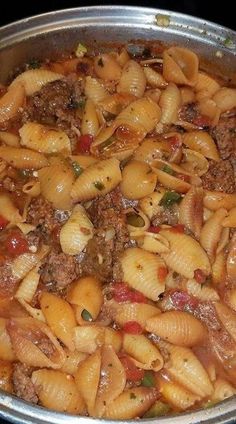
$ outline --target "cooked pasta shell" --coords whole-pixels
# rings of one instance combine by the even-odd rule
[[[120,52],[121,53],[117,54],[116,59],[117,61],[122,67],[129,61],[130,57],[125,47],[123,47]]]
[[[156,191],[145,197],[139,200],[139,206],[149,219],[152,219],[161,209],[161,205],[160,207],[159,203],[163,196],[165,192],[165,188],[160,188]]]
[[[84,171],[76,180],[72,187],[71,192],[71,196],[74,202],[85,200],[89,200],[99,196],[103,196],[113,190],[120,182],[122,178],[118,160],[114,158],[111,159],[103,160],[88,167]]]
[[[94,415],[98,417],[102,417],[106,408],[106,405],[108,405],[122,393],[125,387],[126,381],[126,376],[124,368],[122,364],[114,350],[111,346],[105,345],[102,348],[101,362],[100,379],[95,403],[94,408]]]
[[[214,383],[214,392],[212,396],[212,400],[218,402],[222,401],[236,394],[236,390],[228,381],[221,378],[218,378]]]
[[[120,184],[120,188],[122,193],[126,198],[131,199],[140,199],[151,194],[154,190],[156,185],[157,177],[151,169],[149,165],[143,162],[132,160],[125,166],[122,172],[122,180]]]
[[[144,97],[148,97],[152,99],[154,102],[158,103],[161,95],[161,90],[157,88],[152,88],[154,89],[149,89],[145,91],[144,96]]]
[[[142,416],[152,405],[158,397],[157,391],[153,388],[141,387],[135,387],[125,391],[119,396],[114,400],[107,405],[105,410],[104,417],[105,418],[117,420],[123,420],[135,418],[138,416]]]
[[[158,315],[147,320],[145,329],[149,332],[153,333],[165,340],[171,343],[182,346],[191,347],[203,342],[206,337],[206,331],[203,325],[200,321],[190,314],[186,312],[178,311],[168,311]]]
[[[164,363],[163,358],[157,347],[144,335],[136,335],[132,334],[124,333],[123,340],[123,348],[126,353],[130,356],[135,364],[142,369],[158,371],[162,368]]]
[[[179,211],[179,222],[191,231],[197,239],[199,239],[201,230],[203,223],[203,192],[202,188],[197,188],[199,187],[192,186],[183,199],[180,204]]]
[[[198,72],[197,78],[197,82],[194,88],[197,92],[197,100],[200,100],[204,98],[210,98],[219,90],[220,86],[219,84],[216,80],[206,73],[202,72]]]
[[[51,128],[47,126],[32,122],[28,122],[20,128],[19,132],[21,139],[20,141],[22,146],[25,146],[33,150],[43,153],[56,153],[60,152],[71,153],[71,149],[69,137],[67,136],[65,132]]]
[[[73,340],[73,329],[77,326],[74,313],[72,307],[65,300],[60,297],[48,292],[43,292],[40,298],[40,306],[43,313],[46,319],[48,325],[52,331],[55,336],[71,351],[75,351],[75,346]]]
[[[98,160],[99,159],[89,155],[72,155],[71,157],[72,161],[77,162],[80,166],[83,170],[84,169],[97,162]]]
[[[0,146],[0,157],[4,160],[10,165],[18,169],[40,169],[48,165],[48,161],[42,153],[35,152],[29,149],[12,147],[6,146]]]
[[[20,140],[19,136],[10,132],[6,131],[0,131],[0,141],[1,141],[8,146],[13,147],[20,147]]]
[[[193,173],[201,177],[203,175],[207,172],[209,167],[209,163],[207,159],[200,153],[190,149],[182,149],[183,157],[183,162],[181,166],[188,171]]]
[[[209,275],[211,271],[210,263],[208,257],[206,253],[203,249],[198,242],[191,237],[185,234],[175,233],[167,229],[160,231],[160,235],[162,235],[169,241],[170,245],[170,252],[161,254],[166,263],[168,267],[187,278],[194,278],[194,271],[197,269],[201,269],[205,275]]]
[[[18,298],[18,302],[24,307],[27,312],[29,316],[43,322],[46,322],[45,318],[41,309],[40,309],[33,307],[22,298]]]
[[[195,53],[188,49],[180,47],[172,47],[164,51],[163,56],[163,75],[166,81],[170,81],[182,85],[188,85],[193,86],[197,83],[199,61],[197,56]]]
[[[22,216],[20,215],[19,211],[16,207],[11,199],[7,194],[1,193],[0,194],[0,206],[1,216],[2,216],[8,221],[12,224],[16,224],[22,222],[23,220]]]
[[[226,275],[226,256],[225,252],[221,251],[220,253],[216,254],[216,257],[214,262],[212,265],[212,277],[213,283],[217,285],[221,283],[225,279]]]
[[[26,276],[40,261],[48,252],[48,246],[42,246],[42,248],[36,253],[25,253],[20,255],[14,259],[11,265],[11,271],[13,276],[18,280],[20,280]]]
[[[162,236],[158,234],[153,233],[146,231],[144,235],[136,239],[138,246],[142,248],[147,251],[154,253],[162,253],[169,252],[169,242]]]
[[[95,137],[97,133],[99,128],[99,122],[95,106],[92,100],[88,99],[85,104],[84,111],[83,109],[83,114],[81,126],[81,133],[84,134],[89,134]]]
[[[203,201],[205,207],[213,211],[214,211],[220,208],[224,208],[228,210],[232,209],[232,208],[236,207],[236,195],[235,193],[231,194],[223,193],[225,192],[210,191],[206,190],[205,193]]]
[[[148,85],[155,88],[163,88],[167,86],[168,84],[160,73],[156,72],[155,70],[150,67],[144,67],[143,70],[144,74],[145,74]]]
[[[84,249],[88,242],[93,236],[93,224],[89,219],[83,206],[81,205],[76,205],[73,209],[72,213],[69,219],[62,227],[60,233],[60,241],[61,247],[63,252],[67,254],[72,255],[78,254]]]
[[[178,111],[181,105],[181,96],[180,92],[178,88],[175,84],[171,83],[169,83],[167,87],[162,93],[160,98],[159,105],[160,105],[162,114],[161,115],[161,123],[164,124],[171,124],[177,121],[178,115]]]
[[[200,397],[193,394],[189,391],[175,382],[171,381],[167,381],[169,380],[161,378],[159,379],[158,379],[160,390],[161,395],[176,409],[182,411],[187,409],[194,405],[196,402],[200,400]]]
[[[184,193],[188,192],[191,187],[191,185],[187,182],[162,170],[157,167],[156,168],[156,163],[152,168],[155,173],[157,176],[157,181],[167,188],[175,191],[179,193]],[[182,172],[183,175],[188,175],[184,169]]]
[[[70,193],[75,179],[74,171],[67,165],[62,162],[61,163],[45,167],[38,171],[38,176],[40,184],[41,193],[43,197],[47,200],[52,203],[55,208],[65,210],[71,210],[72,204]]]
[[[62,365],[65,359],[65,353],[57,340],[47,325],[37,319],[29,318],[14,318],[9,321],[7,325],[7,330],[10,336],[13,349],[18,360],[30,366],[43,368],[44,367],[56,369],[61,368]]]
[[[10,337],[8,333],[6,328],[7,324],[7,320],[3,318],[0,318],[0,360],[3,360],[12,361],[16,360],[16,357],[13,350]]]
[[[136,100],[134,95],[128,94],[115,93],[110,95],[109,95],[101,101],[99,102],[99,106],[103,111],[108,112],[114,115],[117,115],[126,107],[132,102]]]
[[[97,348],[104,344],[111,345],[117,353],[120,349],[122,344],[122,338],[120,334],[116,331],[110,328],[94,325],[90,325],[92,326],[87,325],[83,326],[75,327],[74,332],[74,337],[73,337],[75,344],[77,350],[81,352],[88,353],[93,353]]]
[[[224,304],[217,301],[214,305],[218,316],[223,325],[234,341],[236,342],[236,314],[234,311]]]
[[[226,303],[230,306],[231,310],[232,308],[235,312],[236,310],[236,288],[232,288],[231,290],[227,290],[226,296],[225,299]]]
[[[217,161],[221,160],[220,159],[219,154],[213,139],[209,134],[209,133],[205,131],[197,130],[198,131],[193,131],[183,134],[183,142],[187,147],[200,153],[204,156],[208,158]]]
[[[216,211],[205,223],[202,229],[201,228],[200,239],[200,243],[207,253],[212,264],[214,261],[217,248],[222,232],[223,227],[222,226],[222,222],[226,216],[227,214],[227,210],[222,208]]]
[[[213,387],[211,382],[206,371],[194,353],[189,348],[177,346],[169,345],[165,346],[170,356],[167,364],[166,365],[169,374],[180,384],[184,387],[189,390],[193,393],[203,398],[212,394],[213,392]]]
[[[63,75],[44,69],[31,69],[33,70],[28,70],[22,73],[16,77],[13,81],[10,86],[14,90],[17,83],[18,86],[19,82],[24,88],[27,96],[30,96],[39,90],[46,84],[53,81],[58,80],[63,78]]]
[[[181,97],[181,101],[182,105],[195,102],[195,95],[194,90],[188,87],[181,87],[180,89]]]
[[[0,360],[0,389],[4,391],[9,393],[13,393],[13,386],[12,381],[13,367],[11,363],[7,361],[4,361]]]
[[[137,208],[129,208],[125,210],[125,214],[127,219],[127,227],[129,231],[131,239],[132,238],[137,239],[138,236],[143,235],[150,226],[150,221],[146,215],[140,210]]]
[[[42,405],[47,408],[61,412],[64,412],[72,414],[81,414],[85,413],[85,405],[83,400],[78,390],[73,377],[64,373],[60,371],[56,371],[52,370],[42,369],[33,372],[31,378],[34,386],[35,386],[37,394]]]
[[[197,298],[202,301],[215,301],[219,300],[219,296],[217,292],[214,288],[199,284],[193,279],[189,279],[184,285],[184,286],[189,294]]]
[[[60,370],[65,373],[67,374],[74,375],[77,371],[79,364],[87,358],[87,354],[80,352],[76,351],[76,350],[72,352],[67,349],[65,349],[66,358]]]
[[[204,98],[198,102],[198,109],[201,115],[203,115],[207,117],[211,120],[211,124],[213,127],[217,125],[218,124],[221,112],[221,110],[220,109],[212,99]]]
[[[107,311],[109,316],[120,326],[123,327],[125,323],[130,321],[134,321],[138,322],[140,326],[144,329],[147,319],[152,317],[160,313],[160,310],[155,306],[144,303],[119,303],[112,300],[106,302],[105,307],[105,311]]]
[[[137,97],[142,97],[144,93],[146,85],[146,77],[143,69],[137,62],[133,60],[129,60],[123,68],[119,83],[117,87],[117,92],[123,94],[129,94],[133,95]]]
[[[235,207],[231,209],[228,214],[222,222],[222,226],[224,227],[227,227],[236,228],[236,207]]]
[[[127,248],[121,257],[121,263],[124,277],[124,281],[128,283],[131,287],[139,291],[152,300],[157,301],[160,294],[164,291],[165,287],[164,281],[160,281],[158,276],[158,272],[159,268],[165,266],[165,265],[161,258],[156,255],[146,251],[140,248]]]
[[[220,108],[221,112],[225,112],[232,109],[236,107],[236,89],[232,88],[224,87],[222,87],[214,94],[213,99],[218,107]]]
[[[81,312],[84,310],[88,311],[94,321],[97,317],[101,309],[103,302],[103,296],[101,284],[99,280],[94,277],[90,276],[88,277],[83,277],[76,281],[71,285],[67,295],[67,301],[71,303],[72,305],[76,305],[81,307]],[[80,316],[78,323],[82,325],[86,324],[85,320]]]
[[[121,76],[121,72],[122,70],[119,64],[111,55],[105,53],[99,55],[95,57],[94,64],[94,69],[99,78],[110,81],[117,80],[119,80]]]
[[[15,87],[10,87],[6,94],[3,95],[0,99],[0,124],[1,124],[5,122],[14,117],[18,112],[20,107],[22,107],[25,97],[25,92],[24,88],[22,84],[16,84]]]
[[[96,79],[91,77],[92,76],[87,76],[85,79],[85,85],[84,89],[86,97],[91,100],[92,100],[94,104],[97,104],[102,101],[108,96],[109,96],[109,93],[101,83]]]
[[[148,163],[151,164],[156,160],[154,159],[160,159],[164,157],[165,156],[170,156],[171,152],[170,144],[166,141],[161,141],[157,140],[154,138],[145,138],[145,139],[140,146],[136,149],[134,154],[133,159],[140,161],[143,161]]]
[[[227,256],[226,266],[228,278],[233,281],[236,277],[236,235],[235,232],[230,242],[228,255]]]
[[[35,267],[27,274],[20,284],[15,294],[15,298],[19,299],[23,299],[27,302],[30,303],[32,300],[34,296],[37,289],[40,277],[40,275],[38,271],[38,267]]]
[[[33,180],[34,181],[30,181],[23,185],[22,192],[26,194],[31,197],[35,197],[39,196],[40,192],[41,192],[40,183],[41,182],[37,181]]]
[[[97,394],[98,386],[100,378],[101,364],[101,349],[97,349],[96,351],[79,364],[78,368],[75,374],[75,382],[81,395],[85,402],[90,416],[94,415],[94,407]]]

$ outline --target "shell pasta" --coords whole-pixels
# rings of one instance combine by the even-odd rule
[[[235,178],[236,90],[231,79],[210,73],[195,52],[185,47],[157,45],[154,40],[141,51],[129,45],[88,48],[80,43],[74,53],[39,63],[29,63],[12,72],[15,77],[8,86],[0,86],[0,388],[28,402],[62,413],[99,419],[121,420],[158,418],[163,415],[192,411],[212,405],[236,394],[236,183]]]

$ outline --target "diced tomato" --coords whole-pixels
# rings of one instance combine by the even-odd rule
[[[194,277],[197,283],[198,282],[200,284],[206,283],[205,282],[207,277],[205,273],[200,269],[196,269],[194,272]]]
[[[161,229],[161,227],[159,226],[151,226],[148,228],[148,232],[157,233],[159,233]]]
[[[125,323],[123,327],[124,332],[132,334],[141,334],[143,330],[141,326],[138,322],[134,321],[129,321]]]
[[[184,310],[188,307],[192,310],[196,309],[199,303],[198,299],[190,295],[186,292],[178,290],[174,291],[173,290],[170,294],[170,297],[174,307],[179,310]]]
[[[168,274],[168,269],[164,266],[162,266],[158,268],[158,278],[161,283],[164,282]]]
[[[90,152],[90,148],[91,144],[93,141],[93,136],[89,134],[85,134],[87,135],[82,135],[79,137],[75,151],[75,153],[88,153]]]
[[[22,236],[20,232],[14,231],[12,231],[7,237],[5,241],[5,247],[8,254],[12,256],[17,256],[21,254],[25,253],[29,251],[28,241]]]
[[[143,379],[145,372],[144,370],[137,367],[136,366],[132,360],[126,355],[122,353],[120,354],[118,354],[120,360],[125,370],[127,380],[129,380],[133,382],[139,381]]]
[[[180,224],[177,224],[173,226],[169,229],[171,232],[178,233],[184,233],[184,225]]]
[[[0,217],[0,230],[3,230],[7,225],[9,221],[5,219],[1,214]]]
[[[177,175],[176,173],[176,177],[186,182],[190,182],[190,176],[185,174],[178,173]]]
[[[211,124],[210,118],[206,116],[201,115],[197,117],[193,120],[193,124],[197,126],[202,128],[210,126]]]
[[[178,137],[176,136],[172,136],[167,139],[170,144],[172,150],[174,151],[181,146],[181,143]]]
[[[120,302],[125,302],[127,301],[141,303],[146,303],[146,297],[140,292],[133,289],[130,289],[126,283],[121,282],[119,283],[115,283],[113,287],[113,297],[115,301]]]

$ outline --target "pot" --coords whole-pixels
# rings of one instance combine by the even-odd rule
[[[25,19],[6,26],[0,29],[1,46],[0,51],[0,83],[6,83],[12,70],[33,59],[58,58],[63,52],[70,52],[74,50],[79,42],[96,48],[107,43],[129,43],[129,48],[136,52],[145,45],[144,39],[153,42],[157,40],[164,44],[174,44],[183,45],[195,51],[201,58],[202,65],[208,70],[212,70],[236,83],[236,33],[224,27],[193,17],[174,12],[147,8],[123,6],[94,6],[74,9],[62,10]],[[55,412],[29,404],[5,392],[0,391],[0,418],[19,424],[90,424],[94,423],[94,419],[86,417],[79,417]],[[235,397],[222,402],[211,408],[157,419],[159,424],[195,424],[200,422],[206,424],[232,424],[236,422],[236,403]],[[144,423],[152,423],[156,419],[144,419]],[[136,424],[136,420],[129,420],[129,424]],[[102,423],[106,420],[98,420]]]

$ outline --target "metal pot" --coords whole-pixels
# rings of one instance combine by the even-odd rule
[[[128,42],[133,49],[138,49],[144,39],[153,42],[157,40],[165,44],[178,44],[193,48],[200,56],[204,66],[230,78],[232,82],[236,82],[236,33],[221,26],[189,16],[173,12],[163,10],[124,6],[95,6],[86,8],[70,9],[54,12],[26,19],[6,26],[0,29],[1,46],[0,53],[0,81],[5,84],[10,73],[13,69],[34,58],[41,59],[58,57],[64,52],[71,52],[81,42],[95,46],[108,41],[118,43]],[[19,424],[44,424],[48,423],[57,424],[94,424],[94,419],[86,417],[77,417],[47,410],[43,408],[29,404],[5,392],[0,391],[0,417]],[[212,408],[158,419],[159,424],[195,424],[200,422],[207,424],[232,424],[236,422],[236,405],[235,398],[231,398]],[[169,26],[160,26],[160,15],[166,17],[165,22]],[[146,419],[142,421],[149,424],[156,419]],[[135,423],[138,421],[132,420],[128,423]],[[98,420],[102,423],[106,420]]]

